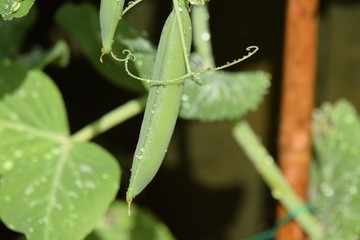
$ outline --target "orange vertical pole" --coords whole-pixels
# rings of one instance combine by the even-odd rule
[[[280,115],[280,122],[278,144],[278,156],[279,164],[285,176],[290,184],[299,196],[306,202],[307,196],[308,172],[309,164],[311,157],[311,114],[313,109],[316,62],[317,30],[317,14],[318,0],[287,0],[285,27],[285,33],[282,88]],[[305,235],[298,224],[293,220],[279,229],[276,240],[305,240]],[[280,205],[277,210],[277,218],[283,217],[286,213],[285,209]]]

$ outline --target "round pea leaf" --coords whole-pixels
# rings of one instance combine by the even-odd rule
[[[58,90],[49,77],[39,70],[27,70],[18,65],[2,61],[0,65],[0,178],[0,216],[5,225],[11,229],[25,234],[28,240],[61,240],[65,239],[80,240],[89,234],[114,198],[118,190],[120,174],[118,163],[109,153],[96,144],[83,142],[75,142],[70,139],[64,104]]]
[[[200,75],[201,87],[194,82],[189,80],[185,81],[185,90],[182,98],[182,102],[180,110],[180,117],[187,119],[193,119],[205,121],[211,121],[227,119],[231,120],[243,116],[247,111],[256,109],[263,98],[265,92],[270,85],[270,75],[261,71],[257,72],[229,72],[220,71],[216,72],[209,72]]]

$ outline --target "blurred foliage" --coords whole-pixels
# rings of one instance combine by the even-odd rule
[[[360,150],[359,146],[360,142],[360,121],[355,109],[349,102],[342,100],[333,105],[327,103],[322,106],[320,110],[316,110],[314,114],[313,136],[315,151],[315,157],[312,167],[312,174],[310,192],[310,199],[315,208],[315,214],[323,224],[324,234],[324,239],[341,239],[354,240],[359,239],[360,225],[357,223],[360,218],[360,197],[359,193],[360,187]]]

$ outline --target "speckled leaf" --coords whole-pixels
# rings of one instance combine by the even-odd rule
[[[175,240],[168,228],[151,214],[143,209],[140,208],[135,205],[131,205],[131,216],[128,216],[128,205],[124,202],[116,201],[112,205],[98,224],[93,233],[86,238],[86,240],[160,240]]]
[[[359,226],[360,212],[360,194],[359,196],[360,183],[360,121],[354,108],[347,101],[341,100],[334,105],[324,104],[321,110],[317,110],[314,115],[314,127],[313,135],[316,157],[313,166],[310,195],[315,208],[315,212],[320,221],[322,222],[325,233],[324,239],[333,240],[343,239],[350,240],[355,240],[359,239],[360,225]]]
[[[68,32],[79,46],[85,56],[96,70],[107,79],[118,86],[134,92],[145,92],[145,88],[143,87],[141,82],[130,77],[125,71],[124,63],[115,61],[108,55],[103,57],[104,64],[100,62],[99,58],[101,54],[101,42],[100,33],[99,10],[89,4],[76,5],[74,4],[64,4],[57,13],[56,18],[57,23]],[[127,57],[121,52],[125,49],[129,49],[136,57],[135,66],[130,62],[130,68],[132,72],[146,78],[150,78],[155,56],[155,48],[123,19],[119,23],[114,37],[113,52],[120,58]],[[75,18],[70,18],[67,16],[78,16]]]
[[[19,18],[24,16],[27,15],[35,1],[36,0],[1,0],[0,3],[0,13],[3,19],[6,20],[11,20],[14,18]]]
[[[195,119],[205,121],[209,121],[238,118],[244,115],[247,111],[256,109],[261,101],[266,90],[269,86],[270,75],[263,72],[240,72],[236,73],[232,72],[219,71],[217,72],[211,72],[200,75],[200,79],[203,85],[199,86],[192,81],[188,80],[185,83],[185,91],[180,111],[180,117],[187,119]]]
[[[12,230],[24,233],[29,240],[61,240],[66,239],[81,240],[91,231],[105,211],[117,192],[119,181],[119,168],[115,159],[103,149],[96,144],[81,142],[73,142],[70,137],[66,119],[66,115],[60,94],[53,82],[43,72],[36,70],[27,70],[18,65],[7,62],[0,62],[0,174],[1,178],[0,189],[0,212],[1,220]]]

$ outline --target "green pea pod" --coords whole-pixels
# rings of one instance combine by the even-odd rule
[[[139,140],[136,149],[132,165],[130,182],[126,197],[129,205],[134,197],[140,193],[149,183],[153,179],[159,168],[162,162],[168,147],[175,125],[177,119],[183,91],[183,81],[175,83],[151,83],[145,113],[141,128]],[[185,58],[189,57],[191,45],[191,24],[189,14],[183,0],[177,10],[173,9],[166,22],[163,28],[153,70],[153,80],[157,80],[164,81],[177,78],[187,74]],[[179,11],[180,15],[183,33],[180,32],[176,11]],[[183,34],[184,45],[182,43],[182,38],[181,34]],[[184,47],[187,53],[184,57]]]
[[[111,48],[113,43],[113,40],[117,25],[121,17],[122,12],[124,7],[124,0],[101,0],[100,7],[100,23],[102,43],[102,47],[101,51],[102,53],[101,57],[106,54],[108,54],[111,52]]]

